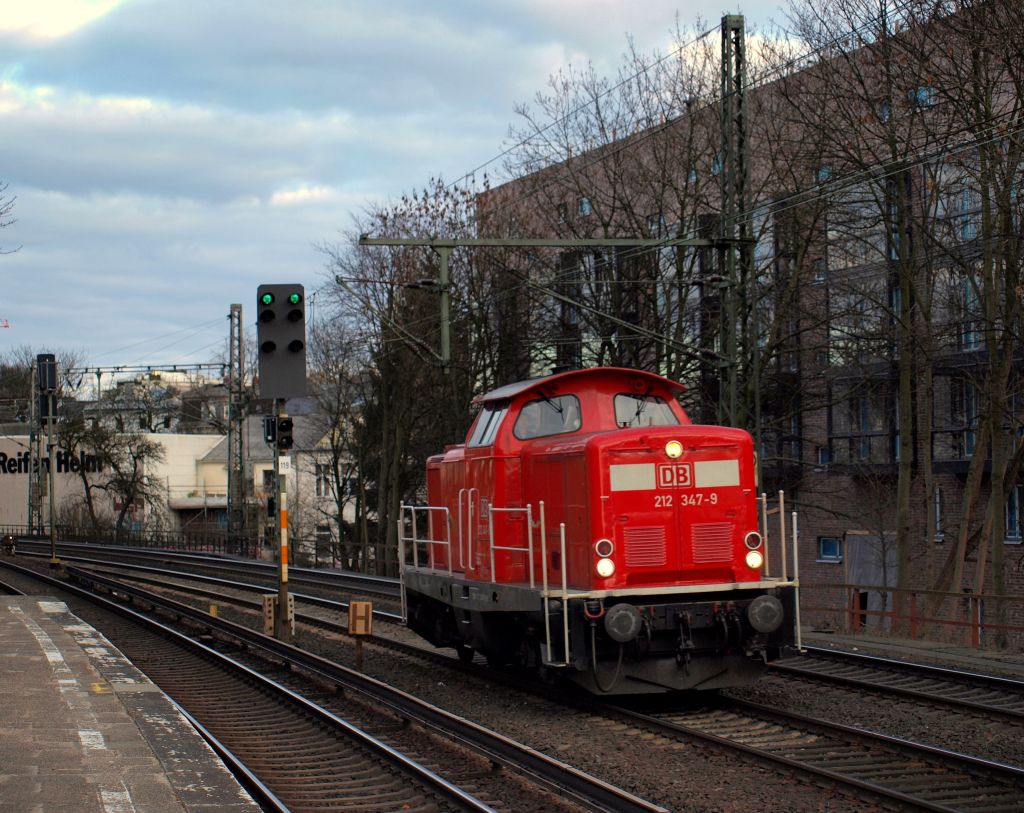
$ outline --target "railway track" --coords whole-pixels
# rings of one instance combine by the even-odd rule
[[[993,718],[1024,724],[1024,681],[966,672],[957,670],[817,647],[806,647],[807,655],[772,664],[772,669],[780,674],[857,689],[890,694],[913,699],[932,705],[941,704]]]
[[[226,684],[224,677],[185,664],[179,650],[169,652],[128,639],[128,646],[118,643],[155,682],[197,715],[291,810],[517,810],[523,801],[533,810],[665,811],[656,806],[537,752],[344,667],[185,605],[74,567],[68,571],[73,580],[108,590],[115,598],[178,617],[205,630],[219,642],[228,639],[251,654],[233,654],[227,659],[244,674],[243,682],[262,681],[266,656],[286,670],[273,683],[289,703],[304,702],[313,732],[326,728],[328,740],[317,739],[277,706],[269,706],[249,689]],[[329,740],[361,733],[371,738],[371,761],[351,753],[339,753]],[[363,806],[342,806],[345,792],[360,793],[371,786],[372,798]],[[406,787],[405,797],[389,787],[374,765],[385,764],[386,773],[398,779],[394,787]],[[221,709],[224,697],[243,699],[228,712]],[[306,676],[314,676],[317,687],[312,689]],[[217,648],[206,644],[204,657]],[[259,728],[266,719],[270,728]]]
[[[642,728],[645,734],[694,741],[733,753],[740,751],[745,759],[760,762],[804,778],[811,774],[818,782],[836,787],[877,804],[933,810],[1024,810],[1024,773],[1019,768],[801,716],[730,700],[728,707],[678,713],[658,713],[643,715],[620,708],[597,709],[596,728],[615,718],[632,728]],[[375,642],[419,659],[426,659],[452,669],[466,668],[444,654],[387,639],[379,639]],[[300,614],[300,620],[336,632],[345,631],[341,624],[314,615]],[[344,603],[313,597],[321,608],[344,611]],[[257,610],[258,603],[220,594],[219,598]],[[186,588],[164,583],[165,588],[186,589],[208,596],[215,592],[204,588]],[[225,586],[249,591],[254,586],[230,581]],[[567,698],[567,704],[579,699]]]
[[[725,707],[669,712],[642,713],[620,707],[607,706],[605,712],[640,731],[695,740],[723,750],[742,752],[746,757],[777,768],[816,776],[821,782],[846,789],[874,803],[932,811],[970,811],[977,813],[1024,811],[1024,769],[993,762],[854,728],[777,710],[744,701],[727,700]]]
[[[134,563],[150,569],[156,561],[168,567],[177,567],[191,575],[197,571],[241,573],[270,582],[277,581],[277,564],[249,559],[205,554],[192,554],[156,549],[144,549],[83,543],[61,542],[57,548],[59,557],[72,561],[95,561],[118,564],[123,567],[132,567]],[[335,570],[315,569],[289,566],[289,578],[291,582],[321,587],[334,591],[356,588],[363,594],[398,599],[399,589],[397,579]],[[49,557],[50,544],[29,540],[18,540],[19,553]]]

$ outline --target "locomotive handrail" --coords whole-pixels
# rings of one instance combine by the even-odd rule
[[[470,487],[467,492],[468,514],[467,544],[468,560],[463,569],[467,573],[471,570],[476,570],[473,553],[473,540],[474,536],[473,531],[474,526],[473,519],[473,495],[475,491],[478,495],[480,490],[475,487]]]
[[[494,552],[497,550],[515,552],[524,552],[528,553],[529,575],[529,583],[532,590],[535,586],[533,540],[532,509],[531,503],[524,508],[516,507],[496,508],[490,505],[488,510],[490,559],[491,579],[492,583],[496,583],[495,558]],[[528,534],[527,547],[499,546],[494,544],[494,521],[493,514],[497,513],[512,513],[525,512],[527,519],[527,530]]]
[[[548,563],[546,548],[546,531],[545,504],[543,500],[539,502],[539,513],[542,566],[541,570],[542,576],[542,596],[545,631],[546,653],[542,658],[546,665],[555,665],[551,657],[551,631],[550,627]]]
[[[445,506],[420,506],[400,503],[399,540],[403,545],[401,553],[401,558],[404,565],[404,544],[407,540],[413,543],[413,558],[415,567],[419,568],[419,543],[424,543],[427,547],[430,568],[435,569],[433,545],[441,545],[448,548],[447,565],[448,574],[452,576],[451,536],[452,526],[449,507]],[[427,512],[429,525],[432,510],[444,513],[448,539],[436,539],[428,538],[422,539],[418,538],[417,515],[418,510]],[[403,535],[404,521],[407,509],[409,513],[412,534],[409,538]]]
[[[798,524],[797,511],[792,511],[793,562],[794,602],[794,606],[796,645],[798,651],[802,651],[802,634],[800,624],[799,578],[798,571],[799,562],[798,551]]]
[[[458,493],[457,500],[458,529],[459,562],[461,570],[465,571],[465,565],[463,527],[463,507],[462,505],[463,497],[466,493],[467,489],[461,488]]]
[[[782,577],[783,581],[788,580],[788,573],[785,540],[786,535],[785,530],[785,515],[784,492],[780,490],[778,493],[779,497],[780,537],[781,542],[780,546]]]
[[[570,664],[569,655],[569,617],[567,571],[565,522],[560,523],[560,568],[562,579],[562,613],[564,637],[563,643],[565,656],[563,660],[565,665]]]
[[[760,523],[762,531],[762,540],[764,551],[764,577],[770,577],[769,535],[768,526],[768,516],[767,497],[766,493],[762,492],[758,501],[761,512]]]

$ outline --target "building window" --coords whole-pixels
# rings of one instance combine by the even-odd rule
[[[936,104],[936,91],[934,87],[926,86],[920,86],[909,93],[911,103],[919,110],[926,109],[932,107]]]
[[[1021,525],[1021,517],[1022,497],[1024,497],[1024,485],[1015,485],[1008,493],[1005,509],[1005,543],[1010,544],[1022,544]]]
[[[666,229],[666,222],[663,214],[659,213],[647,216],[647,231],[649,236],[657,237],[663,235]]]
[[[827,262],[823,257],[815,260],[813,264],[814,274],[814,283],[823,283],[827,281]]]
[[[934,539],[935,543],[942,543],[944,540],[942,508],[943,493],[941,487],[936,486],[934,492],[933,504],[934,522]]]
[[[842,540],[838,537],[818,537],[818,561],[834,563],[842,561]]]
[[[560,224],[564,224],[568,222],[568,209],[567,204],[563,203],[559,203],[557,206],[557,211],[558,221]]]
[[[315,559],[318,564],[321,559],[327,559],[333,566],[334,560],[331,527],[329,524],[324,523],[316,525],[315,538]]]
[[[831,454],[828,446],[819,446],[817,449],[817,461],[818,465],[823,466],[828,465],[831,461]]]
[[[262,491],[267,494],[272,494],[276,491],[274,479],[274,469],[266,469],[262,471]]]
[[[316,470],[315,493],[317,497],[325,497],[330,496],[331,468],[330,463],[316,463]]]
[[[722,153],[716,153],[712,161],[711,170],[712,175],[716,175],[720,174],[724,165]]]
[[[581,197],[578,202],[578,212],[580,216],[587,216],[591,214],[592,208],[591,200],[587,197]]]
[[[974,280],[970,276],[965,276],[963,283],[962,310],[962,317],[960,339],[961,350],[970,351],[980,349],[982,345],[982,338],[979,300],[977,287]]]

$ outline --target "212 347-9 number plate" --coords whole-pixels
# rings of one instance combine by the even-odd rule
[[[695,507],[703,505],[717,505],[719,500],[718,492],[713,492],[705,493],[701,492],[693,493],[684,493],[674,494],[654,494],[655,508],[670,508],[674,506],[685,507]]]

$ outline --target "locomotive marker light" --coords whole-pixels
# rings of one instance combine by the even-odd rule
[[[755,550],[760,548],[763,542],[761,534],[756,531],[749,531],[744,538],[744,543],[749,550]]]
[[[603,538],[596,541],[594,546],[595,552],[599,557],[606,558],[611,557],[614,552],[614,543],[609,539]]]
[[[671,440],[666,443],[665,450],[665,454],[671,459],[677,459],[683,454],[683,444],[676,440]]]
[[[748,567],[752,569],[760,569],[764,563],[764,558],[762,553],[757,550],[751,550],[746,554],[745,561]]]
[[[609,558],[600,558],[596,564],[596,572],[599,577],[604,578],[610,578],[615,573],[615,563]]]

